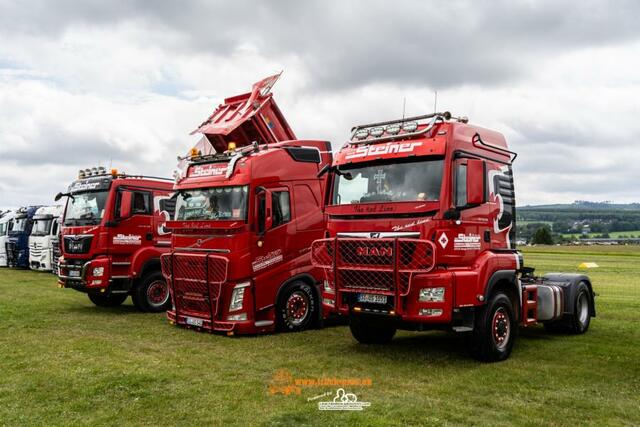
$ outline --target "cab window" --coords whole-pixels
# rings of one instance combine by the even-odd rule
[[[273,228],[283,224],[290,222],[291,218],[289,191],[276,191],[272,193],[273,219]]]
[[[456,207],[463,207],[467,205],[467,190],[466,186],[467,180],[467,167],[466,163],[456,163],[455,168],[454,187],[455,191],[454,198]]]

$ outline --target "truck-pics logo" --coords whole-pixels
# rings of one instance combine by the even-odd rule
[[[454,250],[476,250],[481,248],[480,236],[476,234],[469,234],[459,233],[454,239]]]
[[[118,234],[113,237],[113,244],[122,245],[141,245],[141,237],[140,235],[124,234]]]
[[[281,262],[283,259],[282,250],[278,249],[267,254],[263,256],[257,257],[252,264],[253,272],[260,270],[277,263]]]
[[[203,165],[198,165],[192,166],[189,170],[189,177],[221,176],[225,175],[227,170],[227,164],[205,164]]]
[[[376,145],[369,145],[356,148],[354,152],[345,156],[345,159],[349,159],[360,158],[369,156],[390,154],[399,153],[409,153],[414,151],[416,147],[422,146],[422,142],[405,142],[401,143],[391,143]]]
[[[357,411],[361,411],[365,408],[370,406],[371,402],[366,402],[358,401],[357,396],[353,393],[348,393],[342,388],[336,389],[336,394],[332,401],[318,402],[318,410],[336,410]]]

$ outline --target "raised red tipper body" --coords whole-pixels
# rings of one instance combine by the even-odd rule
[[[565,329],[578,333],[586,332],[591,317],[595,315],[594,294],[588,277],[574,274],[548,274],[541,278],[534,277],[532,269],[523,267],[521,253],[515,249],[515,196],[512,167],[516,154],[509,150],[503,134],[469,124],[466,118],[452,118],[449,112],[354,127],[351,139],[336,155],[332,167],[333,183],[328,192],[328,238],[315,241],[312,248],[313,264],[324,270],[339,312],[350,316],[350,327],[355,338],[362,343],[379,343],[391,340],[397,328],[413,330],[447,329],[466,334],[472,355],[487,361],[503,360],[509,356],[520,325],[528,326],[540,322],[553,329]]]
[[[328,175],[317,177],[322,168],[330,166],[332,160],[330,144],[325,141],[297,140],[273,99],[270,89],[278,76],[273,76],[255,84],[251,92],[227,99],[197,131],[207,136],[205,142],[185,159],[184,172],[175,185],[176,215],[167,225],[173,231],[171,252],[162,257],[163,273],[170,284],[173,306],[167,315],[171,323],[212,332],[248,334],[284,330],[300,330],[319,325],[331,309],[323,304],[322,270],[311,265],[310,246],[313,241],[324,236],[325,224],[323,209]],[[207,154],[202,152],[208,144],[216,150]]]

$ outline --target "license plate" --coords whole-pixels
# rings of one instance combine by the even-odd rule
[[[185,320],[188,325],[196,326],[197,327],[201,327],[203,324],[203,320],[201,319],[189,317],[186,317]]]
[[[70,270],[69,273],[69,277],[73,277],[76,278],[80,277],[80,271],[78,270]]]
[[[387,303],[387,296],[385,295],[371,294],[358,294],[358,299],[357,297],[358,302],[366,303],[385,304]]]

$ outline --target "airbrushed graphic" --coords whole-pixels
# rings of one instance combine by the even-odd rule
[[[513,239],[514,201],[515,199],[512,172],[509,166],[503,166],[503,167],[489,171],[488,175],[489,191],[489,199],[494,201],[499,205],[499,210],[498,214],[494,220],[494,231],[498,234],[504,234],[507,248],[511,248]]]

